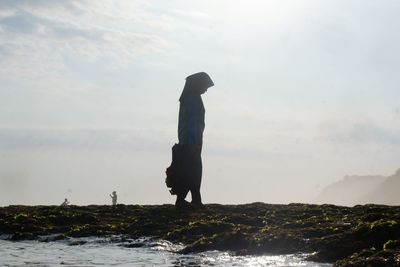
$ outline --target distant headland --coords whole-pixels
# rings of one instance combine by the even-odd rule
[[[358,204],[377,203],[387,205],[400,205],[400,195],[398,191],[400,187],[400,168],[394,174],[389,176],[377,175],[346,175],[343,179],[326,186],[317,197],[314,201],[316,203],[330,203],[340,205],[352,206]]]

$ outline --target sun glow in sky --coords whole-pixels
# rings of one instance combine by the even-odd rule
[[[257,201],[278,203],[310,202],[325,185],[351,174],[375,174],[390,175],[399,167],[400,145],[400,114],[398,76],[400,68],[399,1],[341,1],[296,0],[256,1],[166,1],[56,0],[52,1],[2,0],[0,6],[0,204],[60,204],[66,196],[73,204],[110,203],[108,194],[116,190],[122,203],[174,203],[164,183],[164,172],[171,159],[171,147],[177,140],[178,99],[186,76],[197,71],[207,71],[216,83],[203,97],[206,109],[203,158],[204,170],[202,190],[204,202],[237,203]]]

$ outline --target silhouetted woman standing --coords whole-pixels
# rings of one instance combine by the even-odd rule
[[[181,173],[177,187],[173,190],[177,193],[176,207],[190,205],[185,199],[190,190],[192,197],[192,204],[195,206],[202,206],[200,190],[202,175],[202,166],[201,153],[203,141],[203,133],[205,126],[205,111],[201,96],[206,92],[208,88],[213,86],[214,84],[209,75],[204,72],[200,72],[187,76],[185,85],[179,100],[180,102],[179,114],[178,135],[181,158],[180,167],[181,165]]]

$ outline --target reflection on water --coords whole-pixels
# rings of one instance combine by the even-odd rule
[[[185,255],[174,253],[183,247],[166,241],[152,241],[148,239],[136,240],[123,240],[110,242],[110,239],[88,238],[81,238],[52,242],[26,241],[15,242],[0,240],[0,262],[1,266],[73,266],[81,267],[96,266],[239,266],[307,266],[311,267],[320,266],[333,266],[331,265],[302,261],[303,255],[259,256],[232,256],[227,253],[213,251],[204,253]]]

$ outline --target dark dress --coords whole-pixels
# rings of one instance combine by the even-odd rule
[[[200,95],[191,95],[180,102],[179,117],[178,131],[180,163],[180,169],[179,182],[174,190],[177,195],[177,201],[183,201],[190,190],[192,197],[192,203],[201,204],[201,199],[200,190],[202,175],[202,166],[201,153],[203,134],[205,126],[204,117],[205,119],[205,109]]]
[[[167,168],[166,172],[167,176],[166,181],[167,187],[171,188],[170,192],[177,195],[176,206],[184,206],[188,204],[185,199],[190,190],[192,197],[192,203],[198,206],[202,206],[202,202],[200,193],[200,189],[202,177],[202,164],[201,153],[203,141],[203,134],[205,126],[205,111],[201,96],[206,92],[208,88],[215,85],[207,73],[203,72],[198,72],[187,77],[182,93],[179,99],[180,103],[179,114],[178,137],[180,143],[173,145],[173,158],[171,166]]]

